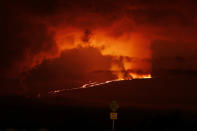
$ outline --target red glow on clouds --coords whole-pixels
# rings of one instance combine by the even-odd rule
[[[117,32],[117,29],[122,27],[125,23],[124,22],[126,21],[121,21],[121,23],[118,21],[108,27],[98,27],[94,29],[90,30],[87,29],[85,30],[72,27],[61,26],[61,28],[52,28],[55,33],[55,40],[60,52],[62,51],[69,50],[76,48],[83,47],[81,48],[91,47],[99,49],[99,50],[103,56],[112,56],[113,58],[114,59],[110,69],[113,73],[113,74],[117,76],[117,79],[122,79],[143,78],[143,76],[145,76],[150,75],[151,67],[151,63],[146,61],[145,60],[145,59],[150,60],[151,58],[150,44],[150,40],[147,38],[142,34],[137,32],[131,32],[125,31]],[[146,73],[138,74],[137,72],[133,73],[129,73],[129,70],[140,70],[144,72]],[[90,56],[91,58],[91,53]]]
[[[1,77],[20,79],[24,85],[29,82],[32,88],[39,87],[51,87],[47,84],[49,79],[54,80],[55,86],[59,83],[63,83],[62,86],[72,82],[70,81],[85,83],[89,81],[97,81],[102,82],[108,80],[115,80],[145,78],[152,78],[154,71],[159,73],[170,69],[187,70],[196,70],[196,33],[197,29],[196,16],[196,7],[192,7],[195,5],[187,1],[182,2],[174,1],[153,1],[149,2],[139,1],[100,1],[95,0],[94,2],[74,1],[70,2],[66,1],[54,2],[47,4],[44,2],[35,3],[30,1],[26,2],[6,2],[2,12],[5,12],[3,26],[2,42],[3,46],[1,53],[2,58]],[[40,79],[36,78],[40,75]],[[42,80],[46,77],[46,81]],[[38,8],[36,8],[40,4]]]

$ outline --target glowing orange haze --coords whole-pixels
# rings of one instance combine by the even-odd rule
[[[110,27],[98,28],[90,30],[85,30],[79,29],[72,27],[61,27],[51,28],[52,32],[56,32],[55,36],[55,40],[58,47],[60,53],[63,51],[81,47],[91,47],[99,49],[99,50],[103,56],[111,56],[114,58],[114,62],[111,64],[111,68],[109,70],[113,71],[112,72],[119,80],[124,79],[148,78],[151,78],[150,69],[151,71],[151,64],[149,61],[145,61],[151,59],[151,52],[149,47],[150,45],[150,40],[144,37],[145,36],[141,33],[135,32],[124,32],[119,35],[115,36],[117,35],[113,32],[117,29],[116,24]],[[141,73],[134,72],[140,69]],[[90,56],[91,58],[91,53]]]

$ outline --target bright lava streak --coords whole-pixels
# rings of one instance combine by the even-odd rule
[[[67,89],[60,89],[49,91],[48,94],[52,95],[59,94],[59,93],[71,91],[76,90],[82,89],[95,87],[96,86],[105,85],[105,84],[119,81],[123,81],[125,79],[120,79],[116,80],[111,80],[99,83],[100,82],[90,82],[83,85],[79,87]],[[133,79],[148,79],[152,78],[151,75],[152,74],[138,75],[136,74],[135,76],[133,75],[134,76]],[[132,80],[131,78],[130,80]]]
[[[76,90],[88,88],[91,88],[97,86],[102,85],[113,82],[117,81],[121,81],[124,79],[120,80],[115,80],[107,81],[99,83],[97,82],[93,82],[87,83],[81,86],[76,88],[64,89],[59,89],[47,92],[49,93],[47,94],[55,95],[56,94],[60,94],[58,93],[64,92]]]

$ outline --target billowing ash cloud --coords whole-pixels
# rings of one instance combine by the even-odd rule
[[[126,0],[122,1],[116,0],[100,0],[84,1],[80,0],[68,1],[59,0],[55,1],[50,0],[46,2],[37,0],[28,1],[20,0],[16,2],[12,1],[7,1],[3,2],[3,12],[1,24],[2,29],[1,34],[2,38],[1,45],[1,78],[7,77],[12,79],[19,78],[27,82],[22,82],[25,86],[36,86],[42,88],[41,85],[48,87],[42,78],[51,79],[46,74],[51,72],[52,74],[57,70],[62,70],[63,74],[60,72],[56,74],[57,78],[63,80],[57,83],[64,83],[61,85],[67,85],[62,81],[88,81],[89,78],[95,78],[91,80],[100,80],[101,77],[105,77],[101,80],[120,78],[128,79],[134,77],[134,74],[145,74],[153,72],[157,74],[163,68],[158,59],[167,59],[167,64],[173,57],[184,57],[185,51],[178,54],[168,53],[173,47],[174,52],[184,49],[185,46],[179,46],[181,42],[190,45],[194,50],[197,49],[195,45],[197,41],[195,34],[197,34],[197,26],[196,7],[195,9],[196,2],[183,0],[182,1],[154,0],[147,1],[131,0]],[[36,85],[30,84],[36,80],[36,76],[44,76],[37,82],[44,84]],[[82,55],[85,49],[88,54],[86,57],[77,56],[78,53]],[[163,52],[165,43],[172,45],[168,47]],[[59,60],[65,59],[61,66]],[[169,68],[176,68],[172,63]],[[100,78],[90,74],[97,74]],[[98,56],[93,56],[96,51]],[[186,51],[190,53],[189,47]],[[186,68],[191,67],[182,65]],[[195,52],[192,57],[196,56]],[[105,72],[100,74],[97,72]],[[63,55],[69,53],[69,55]]]

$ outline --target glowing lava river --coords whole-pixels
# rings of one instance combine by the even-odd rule
[[[92,88],[97,86],[104,85],[110,83],[121,81],[127,80],[129,80],[128,79],[119,79],[115,80],[111,80],[103,82],[95,82],[89,81],[91,82],[82,85],[82,86],[74,88],[70,88],[60,89],[53,90],[48,92],[49,95],[55,95],[65,92],[77,90],[81,89]],[[130,80],[137,79],[149,79],[153,78],[151,76],[151,74],[147,74],[145,75],[141,75],[137,76],[132,79],[129,79]]]

